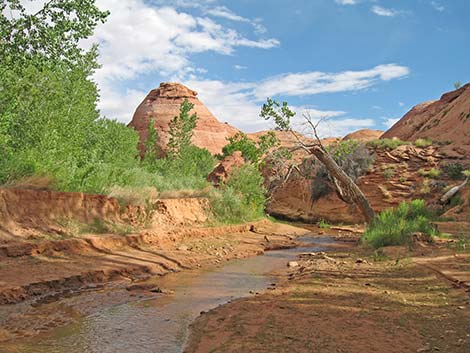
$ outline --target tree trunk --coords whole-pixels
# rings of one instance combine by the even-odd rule
[[[310,149],[310,151],[319,161],[323,163],[333,178],[337,180],[335,184],[341,188],[339,191],[341,195],[345,194],[355,203],[362,213],[367,223],[369,223],[374,219],[375,215],[374,211],[371,207],[369,202],[363,193],[355,183],[338,165],[335,161],[322,146],[315,146]]]
[[[449,202],[461,189],[465,187],[470,180],[470,177],[466,177],[468,178],[461,184],[452,188],[446,193],[441,197],[440,202],[443,204],[445,204]]]

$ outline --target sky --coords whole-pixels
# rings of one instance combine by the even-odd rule
[[[137,106],[152,89],[167,81],[181,82],[199,93],[198,97],[220,121],[227,122],[244,131],[250,132],[271,128],[270,124],[259,117],[260,108],[267,97],[286,102],[297,112],[298,122],[306,111],[315,119],[325,118],[320,131],[323,136],[340,136],[360,128],[387,129],[412,107],[420,102],[437,99],[445,92],[452,90],[456,81],[467,83],[470,79],[470,26],[467,21],[470,14],[470,1],[465,0],[174,0],[97,0],[98,6],[111,12],[107,22],[97,28],[92,40],[100,45],[100,62],[103,66],[94,74],[101,93],[99,107],[103,115],[126,123],[130,121]]]

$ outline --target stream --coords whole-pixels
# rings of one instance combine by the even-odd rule
[[[19,352],[33,353],[182,353],[189,334],[189,326],[201,312],[210,310],[235,299],[245,297],[264,290],[273,285],[278,279],[273,273],[285,268],[287,262],[295,259],[299,253],[321,251],[334,240],[328,238],[305,237],[298,239],[305,245],[290,249],[270,251],[262,255],[250,258],[232,260],[219,267],[197,270],[185,271],[151,279],[152,283],[171,294],[159,294],[152,298],[146,298],[110,307],[81,318],[71,324],[54,329],[46,334],[34,337],[17,346]]]

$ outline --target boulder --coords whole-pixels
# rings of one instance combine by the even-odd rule
[[[206,179],[214,185],[218,186],[227,180],[233,170],[238,167],[241,167],[245,162],[241,152],[236,150],[232,155],[228,156],[218,164],[215,168],[209,175]]]

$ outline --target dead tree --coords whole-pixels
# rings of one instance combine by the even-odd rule
[[[308,113],[304,115],[305,124],[311,129],[316,140],[315,144],[306,144],[291,127],[290,119],[296,114],[288,107],[286,101],[282,105],[277,102],[268,98],[267,103],[263,105],[260,116],[267,120],[271,119],[274,120],[277,129],[290,132],[294,136],[298,143],[298,147],[317,158],[326,168],[330,174],[336,189],[341,199],[349,203],[354,203],[360,210],[364,217],[366,222],[369,223],[374,219],[375,213],[366,197],[356,184],[336,162],[323,145],[318,135],[317,131],[318,126],[322,119],[315,123]]]

